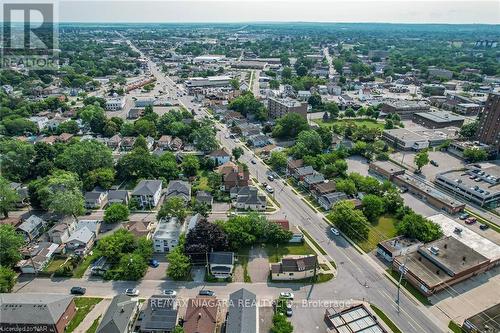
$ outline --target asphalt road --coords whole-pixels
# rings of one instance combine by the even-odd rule
[[[349,300],[365,300],[378,306],[394,321],[403,332],[428,333],[446,332],[446,323],[439,322],[428,309],[408,297],[402,291],[400,302],[401,310],[397,313],[395,304],[396,287],[383,274],[384,270],[367,255],[362,255],[342,237],[332,237],[328,232],[328,225],[323,220],[323,216],[312,209],[279,178],[273,184],[276,199],[281,205],[281,213],[293,223],[300,226],[309,233],[338,265],[338,276],[333,280],[326,283],[309,286],[290,284],[250,283],[210,284],[191,282],[174,282],[163,280],[144,280],[139,282],[72,279],[38,279],[19,282],[16,286],[16,292],[43,292],[66,293],[74,285],[86,287],[88,295],[109,297],[123,292],[126,288],[137,287],[141,292],[141,296],[146,297],[168,288],[177,290],[180,298],[192,297],[203,287],[214,290],[221,299],[227,298],[230,293],[243,287],[255,292],[260,300],[275,298],[280,291],[293,290],[297,302],[304,300],[323,300],[331,302]],[[246,148],[241,160],[249,166],[250,174],[261,182],[266,180],[267,166],[257,158]],[[163,84],[167,85],[169,90],[178,91],[179,87],[169,78],[164,75],[150,62],[151,73]],[[219,140],[230,152],[233,147],[243,145],[225,137],[229,130],[224,126],[219,125],[220,131]],[[180,96],[179,101],[189,109],[194,109],[197,113],[197,117],[205,117],[204,110],[193,104],[190,96]],[[256,159],[256,164],[249,163],[251,159]],[[311,320],[306,315],[303,320]]]

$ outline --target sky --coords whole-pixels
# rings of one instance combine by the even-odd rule
[[[125,22],[136,23],[140,22],[163,23],[207,22],[369,22],[408,23],[461,23],[500,24],[500,0],[391,0],[387,1],[367,0],[270,0],[228,0],[224,1],[202,0],[152,0],[147,1],[117,0],[51,0],[58,1],[59,22]],[[5,0],[12,3],[16,0]]]

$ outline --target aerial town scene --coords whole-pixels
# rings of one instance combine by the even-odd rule
[[[0,332],[51,333],[490,333],[500,333],[500,3],[496,1],[210,1],[8,1],[2,4],[3,27],[0,78]]]

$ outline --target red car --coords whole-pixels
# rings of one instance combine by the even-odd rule
[[[477,222],[477,219],[473,217],[470,217],[466,219],[465,222],[465,223],[469,225],[473,224]]]

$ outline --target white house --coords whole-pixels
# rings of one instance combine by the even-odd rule
[[[234,252],[211,252],[209,255],[209,270],[210,274],[217,278],[227,278],[231,277],[234,267]]]
[[[231,157],[231,156],[223,147],[222,149],[216,150],[212,152],[208,155],[216,164],[217,166],[221,165],[230,161]]]
[[[63,221],[61,221],[53,226],[47,233],[50,241],[57,244],[62,244],[66,243],[70,236],[76,229],[76,220],[72,218],[68,218]]]
[[[133,190],[131,197],[137,201],[140,207],[145,208],[152,208],[157,206],[159,202],[161,196],[162,186],[162,180],[141,180],[137,186]]]
[[[157,226],[152,237],[154,249],[154,252],[159,253],[167,253],[176,246],[177,246],[181,232],[182,227],[178,222],[177,218],[171,218],[168,222],[160,221]]]
[[[109,111],[118,111],[123,109],[125,105],[125,98],[123,97],[115,97],[113,98],[107,99],[105,105],[105,109]]]
[[[286,256],[282,258],[281,262],[272,264],[270,265],[272,280],[299,280],[311,277],[313,277],[316,272],[317,274],[318,266],[317,255],[310,255],[308,256]]]
[[[49,120],[47,117],[41,116],[34,116],[29,118],[27,118],[31,121],[36,124],[39,130],[42,130],[46,128],[48,124]]]

